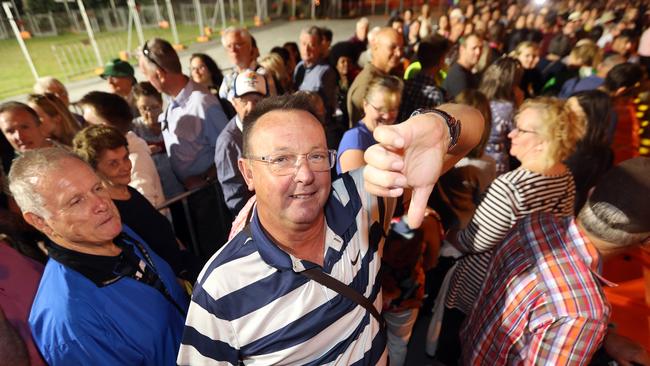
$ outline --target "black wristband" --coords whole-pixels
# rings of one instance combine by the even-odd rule
[[[448,113],[442,110],[434,108],[432,109],[425,108],[421,108],[414,111],[411,115],[411,117],[421,114],[434,113],[442,117],[446,123],[448,127],[449,131],[450,139],[448,147],[448,152],[453,149],[457,143],[460,137],[461,131],[461,121],[455,118]]]

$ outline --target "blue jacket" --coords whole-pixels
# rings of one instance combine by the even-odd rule
[[[174,365],[181,339],[185,316],[155,288],[125,276],[110,285],[100,287],[78,272],[50,258],[46,266],[30,313],[29,322],[36,343],[46,362],[51,365]],[[152,258],[159,276],[177,303],[187,312],[188,300],[168,264],[155,254],[140,237],[124,225],[123,232],[143,243]],[[135,253],[143,259],[142,253],[134,246]]]

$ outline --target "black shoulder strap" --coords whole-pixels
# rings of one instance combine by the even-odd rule
[[[312,268],[299,273],[329,288],[362,306],[379,322],[382,327],[385,325],[384,320],[371,301],[356,290],[325,273],[317,267]]]

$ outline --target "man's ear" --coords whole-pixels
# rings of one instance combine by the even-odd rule
[[[166,77],[166,73],[165,70],[161,69],[160,67],[156,67],[154,72],[155,72],[156,77],[162,82],[165,81]]]
[[[31,212],[23,212],[23,217],[27,223],[31,225],[41,232],[45,234],[46,236],[51,237],[54,231],[46,222],[42,217]]]
[[[251,170],[250,161],[247,159],[241,158],[239,159],[238,160],[238,167],[246,183],[249,190],[250,191],[255,191],[255,187],[254,186],[252,168]]]

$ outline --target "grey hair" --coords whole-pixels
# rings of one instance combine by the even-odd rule
[[[10,191],[17,204],[23,213],[30,212],[47,219],[52,214],[47,209],[42,195],[39,191],[39,182],[47,176],[53,170],[58,168],[63,160],[74,159],[80,161],[87,165],[80,157],[69,151],[62,148],[55,147],[30,150],[25,152],[13,162],[8,178]]]
[[[244,38],[248,40],[248,41],[252,46],[252,37],[248,30],[244,28],[240,27],[230,26],[224,30],[221,39],[222,44],[225,48],[225,43],[226,35],[233,33],[238,34]]]
[[[650,236],[650,232],[640,233],[630,233],[618,227],[628,224],[631,220],[625,213],[612,204],[604,202],[600,202],[593,204],[587,202],[578,214],[578,220],[587,232],[601,240],[620,248],[633,245],[637,245]]]
[[[53,85],[58,85],[64,87],[63,83],[57,79],[51,76],[44,76],[46,77],[41,77],[37,79],[36,83],[34,84],[33,89],[34,93],[39,94],[44,94],[49,91],[49,88]]]

